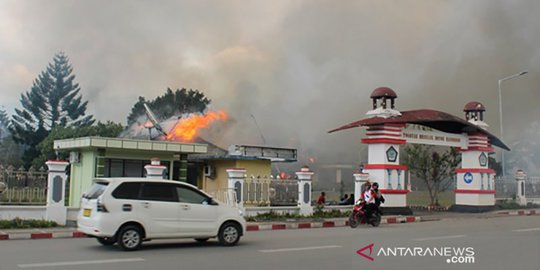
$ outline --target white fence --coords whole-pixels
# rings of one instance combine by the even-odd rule
[[[243,196],[244,200],[244,204],[246,207],[255,206],[296,206],[298,199],[298,180],[290,179],[282,179],[270,177],[249,177],[245,179],[244,186],[244,192]]]
[[[500,200],[507,199],[515,199],[517,195],[518,190],[517,189],[517,181],[512,177],[500,177],[495,179],[495,187],[496,193],[495,197]],[[524,182],[525,182],[525,197],[530,198],[540,198],[540,177],[527,177]]]
[[[0,185],[4,186],[0,192],[0,204],[9,205],[33,204],[44,205],[46,201],[47,181],[47,172],[43,167],[36,171],[32,166],[29,170],[25,170],[22,168],[16,169],[11,166],[5,167],[0,164]]]

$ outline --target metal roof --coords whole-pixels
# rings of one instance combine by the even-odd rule
[[[142,140],[122,138],[92,137],[80,137],[82,138],[77,138],[57,140],[54,141],[54,150],[69,150],[73,149],[96,148],[116,149],[135,150],[179,153],[207,153],[207,145],[205,144],[184,143],[163,141],[158,141]]]

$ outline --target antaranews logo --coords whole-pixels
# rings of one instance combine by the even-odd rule
[[[475,252],[473,247],[380,247],[375,253],[375,257],[442,257],[446,258],[446,263],[459,264],[468,264],[475,263]],[[372,243],[357,250],[356,253],[360,256],[371,261],[376,261],[372,256],[375,244]]]

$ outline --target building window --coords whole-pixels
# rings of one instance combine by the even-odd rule
[[[150,160],[143,160],[121,159],[115,159],[105,158],[105,164],[104,177],[146,177],[146,172],[143,166],[150,164]],[[166,161],[162,161],[161,164],[167,168],[164,173],[164,178],[167,179],[169,178],[168,170],[170,162]]]

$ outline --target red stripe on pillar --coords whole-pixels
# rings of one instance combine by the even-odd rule
[[[383,143],[394,144],[405,144],[406,142],[406,140],[398,139],[377,138],[365,138],[367,139],[362,139],[361,142],[367,144]]]
[[[365,164],[363,168],[366,169],[393,169],[406,170],[409,168],[405,165],[401,165],[383,164]]]
[[[383,189],[379,189],[381,193],[386,194],[407,194],[411,191],[407,190],[397,190]]]
[[[456,189],[455,188],[454,193],[471,194],[494,194],[497,192],[494,190],[481,190],[463,189]]]
[[[465,173],[469,172],[474,173],[494,173],[496,172],[492,169],[473,168],[459,168],[454,170],[456,171],[454,172],[459,173]]]

